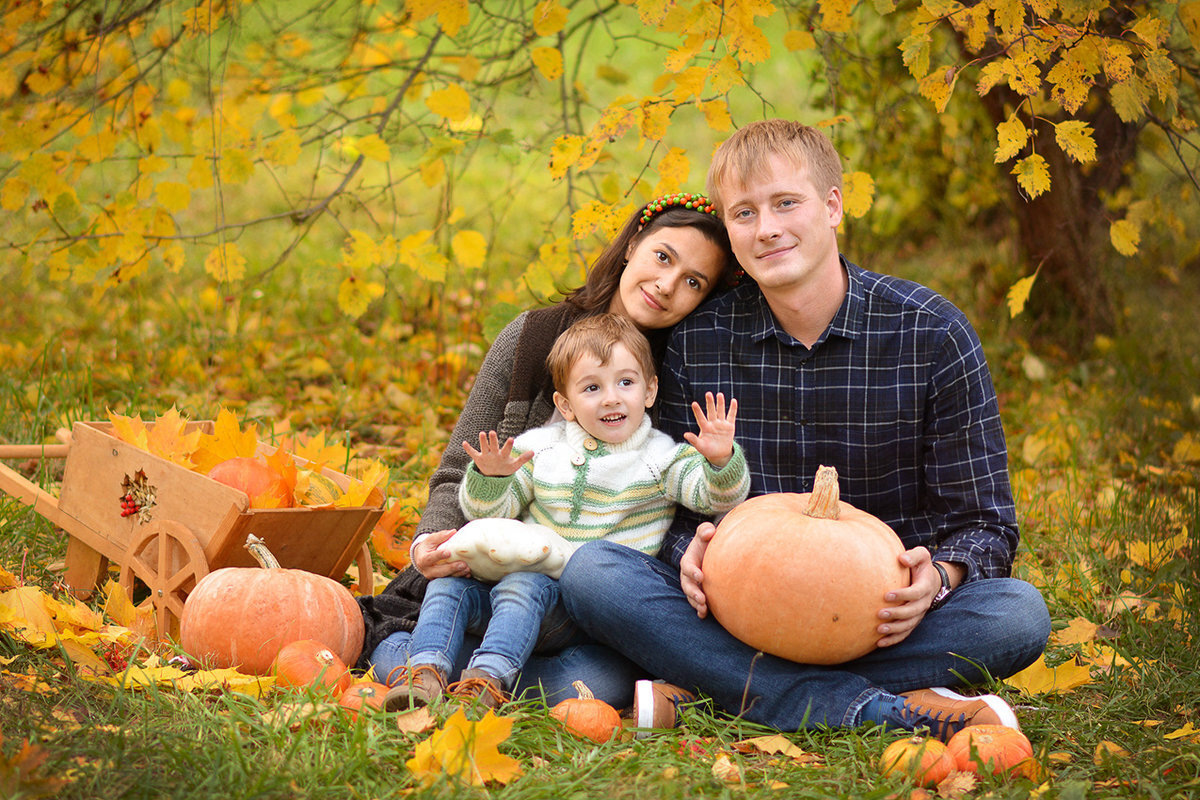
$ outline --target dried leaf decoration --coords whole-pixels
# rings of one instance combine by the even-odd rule
[[[414,756],[405,764],[426,788],[431,785],[443,774],[453,780],[480,787],[489,782],[505,785],[523,773],[518,759],[499,753],[498,745],[510,736],[513,722],[511,717],[495,716],[491,710],[478,722],[469,720],[460,707],[445,723],[426,740],[417,745]]]

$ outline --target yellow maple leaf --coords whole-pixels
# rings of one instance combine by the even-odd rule
[[[113,427],[113,435],[119,440],[144,450],[148,449],[148,432],[144,423],[140,418],[121,415],[110,410],[107,414],[109,420]]]
[[[1095,641],[1099,625],[1091,622],[1082,617],[1075,617],[1069,622],[1067,627],[1053,633],[1050,640],[1056,645],[1073,644],[1080,644]]]
[[[498,745],[510,736],[513,721],[511,717],[496,716],[490,709],[479,722],[468,720],[461,706],[446,722],[427,739],[417,745],[414,756],[405,763],[408,768],[427,788],[443,774],[453,780],[481,787],[489,782],[505,785],[523,773],[518,760],[499,752]]]
[[[925,76],[919,82],[918,87],[920,94],[931,101],[938,113],[944,112],[947,106],[959,73],[953,67],[949,66],[942,69],[935,69]]]
[[[1014,318],[1022,312],[1027,302],[1040,268],[1034,273],[1016,281],[1008,290],[1006,298],[1010,313],[1010,317]]]
[[[1066,120],[1055,125],[1055,131],[1056,141],[1066,154],[1078,163],[1088,163],[1096,159],[1096,145],[1092,132],[1092,127],[1082,120]]]
[[[1164,739],[1173,740],[1186,738],[1194,740],[1200,737],[1200,730],[1195,727],[1190,720],[1184,726],[1164,735]]]
[[[211,250],[204,263],[206,272],[218,281],[239,281],[245,276],[246,261],[235,242],[227,242]]]
[[[751,748],[760,752],[770,754],[781,754],[797,760],[809,760],[813,755],[808,753],[780,734],[775,735],[761,736],[739,741],[732,746],[736,749]]]
[[[290,442],[287,438],[274,451],[266,456],[266,464],[281,475],[286,489],[285,497],[294,497],[298,479],[298,468],[294,459],[290,453]],[[250,499],[251,508],[271,508],[278,507],[280,500],[268,492]]]
[[[0,593],[0,629],[5,631],[14,638],[36,647],[48,647],[56,641],[57,633],[52,614],[47,605],[48,596],[36,586],[22,586]]]
[[[1115,249],[1122,255],[1131,256],[1138,252],[1140,241],[1140,225],[1129,219],[1114,221],[1110,227],[1110,241]]]
[[[355,145],[360,154],[364,157],[370,160],[386,163],[391,159],[390,148],[377,133],[373,133],[356,140]]]
[[[677,191],[688,179],[690,171],[690,160],[686,154],[686,150],[672,146],[656,166],[659,176],[659,180],[654,191],[656,197]]]
[[[1000,123],[997,127],[998,144],[994,156],[994,163],[1002,163],[1011,159],[1023,148],[1028,140],[1029,132],[1022,120],[1014,116]]]
[[[219,463],[235,457],[252,457],[257,453],[258,435],[258,427],[252,423],[242,430],[234,413],[222,407],[219,411],[211,433],[201,432],[192,460],[196,471],[205,474]]]
[[[426,106],[434,113],[443,118],[453,122],[460,122],[466,119],[470,113],[470,98],[466,91],[460,86],[453,84],[442,89],[433,91],[425,100]]]
[[[1050,189],[1050,175],[1048,166],[1045,160],[1041,155],[1034,153],[1017,162],[1011,172],[1016,175],[1019,186],[1031,199],[1039,196]]]
[[[578,135],[565,135],[557,138],[554,143],[551,150],[550,169],[551,176],[556,179],[561,178],[566,174],[567,170],[577,162],[582,155],[584,138]]]
[[[535,33],[539,36],[552,36],[563,30],[569,18],[569,11],[556,0],[543,0],[535,6],[533,13],[533,24]]]
[[[483,266],[487,253],[487,241],[483,235],[477,231],[471,230],[459,230],[451,239],[451,250],[458,264],[468,271],[478,269]]]
[[[0,191],[0,209],[7,211],[15,211],[21,209],[25,204],[30,192],[30,186],[27,181],[19,177],[10,177],[4,183]]]
[[[1069,661],[1057,667],[1050,667],[1046,664],[1044,654],[1036,662],[1020,672],[1003,681],[1014,688],[1032,694],[1046,694],[1065,693],[1091,682],[1090,669],[1086,666],[1081,666]]]
[[[700,107],[710,129],[719,132],[729,131],[733,125],[727,102],[723,97],[715,100],[701,102]]]
[[[860,171],[853,171],[844,176],[843,183],[843,203],[846,214],[854,218],[861,218],[867,213],[872,205],[875,188],[874,180],[868,173]]]
[[[191,457],[197,446],[202,432],[199,428],[188,431],[188,420],[179,413],[176,407],[172,406],[167,412],[156,417],[154,424],[149,427],[147,450],[156,456],[190,469],[194,467]]]
[[[785,35],[783,41],[786,48],[792,52],[815,49],[817,45],[815,38],[812,33],[806,30],[791,29]]]
[[[5,590],[19,586],[21,583],[15,575],[4,568],[0,567],[0,590]]]
[[[531,50],[531,59],[543,77],[550,81],[554,81],[561,77],[564,71],[562,54],[557,48],[549,47],[538,47]]]
[[[650,97],[643,100],[639,106],[640,114],[639,131],[643,140],[661,141],[666,134],[669,124],[670,117],[674,110],[674,105],[658,97]]]
[[[372,302],[385,294],[385,287],[377,282],[368,280],[352,273],[344,279],[339,286],[337,297],[338,308],[350,318],[358,318],[364,314]]]

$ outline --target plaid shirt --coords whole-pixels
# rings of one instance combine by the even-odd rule
[[[966,580],[1009,575],[1019,536],[1007,469],[1007,452],[994,388],[978,337],[962,312],[937,293],[912,282],[865,271],[842,258],[849,279],[847,296],[828,328],[810,350],[779,327],[758,287],[753,282],[720,296],[694,312],[675,329],[660,375],[660,429],[677,439],[696,426],[689,404],[711,390],[738,399],[737,439],[744,449],[752,476],[751,494],[810,491],[818,465],[837,467],[842,499],[890,524],[908,548],[925,544],[938,559],[966,565]],[[677,566],[700,518],[681,508],[659,556]]]

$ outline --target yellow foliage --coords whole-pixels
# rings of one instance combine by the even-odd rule
[[[843,179],[843,205],[846,214],[853,218],[860,218],[866,215],[873,203],[875,188],[874,180],[869,174],[861,171],[853,171],[845,175]]]
[[[1033,695],[1066,693],[1091,682],[1090,669],[1085,666],[1081,666],[1069,661],[1057,667],[1050,667],[1046,664],[1044,654],[1035,663],[1018,673],[1004,680],[1004,684]]]
[[[1110,240],[1114,248],[1122,255],[1131,256],[1138,252],[1140,241],[1140,227],[1130,219],[1121,219],[1113,222],[1110,227]]]
[[[1008,290],[1006,298],[1010,313],[1010,317],[1014,318],[1022,312],[1027,302],[1038,273],[1036,269],[1034,273],[1018,280]]]
[[[1075,161],[1081,163],[1088,163],[1096,159],[1096,145],[1092,132],[1091,126],[1082,120],[1065,120],[1055,125],[1056,142],[1067,155]]]
[[[995,151],[994,163],[1002,163],[1009,160],[1017,155],[1028,141],[1029,131],[1019,117],[1013,116],[997,125],[998,146]]]
[[[445,723],[428,738],[417,745],[414,755],[405,764],[423,786],[429,787],[444,775],[455,781],[474,786],[482,786],[490,782],[505,785],[522,774],[520,762],[499,752],[498,745],[510,736],[513,718],[496,716],[490,709],[479,722],[468,720],[460,706]]]
[[[536,5],[533,14],[533,22],[534,32],[539,36],[552,36],[563,30],[569,18],[569,11],[556,0],[543,0]]]
[[[219,411],[211,433],[201,432],[192,456],[195,470],[205,475],[217,464],[234,457],[252,457],[257,453],[258,439],[258,427],[250,423],[244,431],[233,412],[223,407]]]
[[[1012,169],[1012,174],[1016,175],[1019,186],[1031,199],[1039,196],[1050,189],[1050,175],[1048,166],[1044,158],[1039,154],[1034,153],[1019,161]]]
[[[227,282],[240,281],[245,275],[246,261],[235,242],[227,242],[211,250],[205,261],[205,271],[218,281]]]
[[[557,48],[549,47],[538,47],[531,51],[532,61],[544,78],[551,81],[558,80],[563,74],[563,61],[561,52]]]
[[[425,104],[431,111],[441,117],[450,121],[464,121],[470,113],[470,97],[462,87],[456,84],[452,84],[442,89],[436,90],[427,97]]]
[[[483,235],[477,231],[471,230],[462,230],[455,233],[451,241],[451,250],[458,264],[467,270],[476,270],[483,266],[487,253],[487,241]]]
[[[377,282],[368,280],[356,274],[351,274],[342,280],[339,286],[337,296],[338,307],[343,313],[352,318],[357,318],[363,315],[373,301],[383,296],[385,289],[383,285]]]

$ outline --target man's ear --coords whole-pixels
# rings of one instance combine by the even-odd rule
[[[569,400],[559,392],[555,391],[553,395],[553,401],[563,418],[569,421],[575,421],[575,416],[571,409]]]
[[[656,375],[647,382],[647,396],[645,406],[648,409],[652,407],[657,397],[658,385],[658,380]]]
[[[825,203],[830,222],[830,228],[837,228],[843,220],[844,214],[843,197],[840,189],[836,187],[831,187]]]

